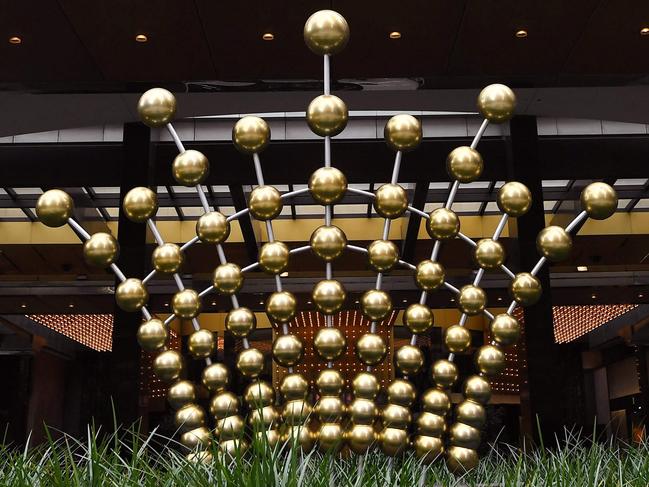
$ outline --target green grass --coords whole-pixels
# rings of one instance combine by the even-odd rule
[[[86,438],[80,439],[65,436],[29,450],[20,450],[8,445],[0,446],[0,486],[138,486],[261,486],[321,486],[331,487],[354,486],[421,486],[425,485],[448,486],[498,485],[563,486],[649,486],[649,448],[646,444],[624,448],[611,444],[592,443],[568,433],[561,446],[524,453],[515,449],[501,446],[484,457],[478,468],[462,476],[453,476],[440,461],[428,467],[420,464],[411,453],[397,459],[391,459],[374,450],[364,457],[333,458],[315,451],[306,455],[286,448],[271,450],[263,445],[254,445],[243,458],[219,459],[215,449],[213,462],[205,464],[188,461],[181,445],[154,432],[145,437],[130,430],[107,435],[94,434],[90,428]]]

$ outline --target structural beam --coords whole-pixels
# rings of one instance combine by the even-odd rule
[[[401,252],[401,259],[407,262],[411,262],[413,258],[421,221],[421,216],[415,213],[410,213],[405,237],[403,241]],[[423,209],[427,199],[429,182],[424,180],[416,183],[412,202],[412,206],[419,209]]]
[[[258,249],[255,235],[250,216],[251,215],[247,214],[238,219],[244,241],[248,258],[251,263],[256,262],[258,257]],[[247,208],[247,202],[241,185],[229,185],[230,190],[234,206],[237,212]]]

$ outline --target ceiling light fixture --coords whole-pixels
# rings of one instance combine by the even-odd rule
[[[8,39],[8,40],[10,44],[12,44],[17,45],[22,43],[22,39],[20,37],[16,36],[13,36]]]
[[[588,271],[588,267],[586,266],[577,266],[577,271],[580,272],[584,272]]]
[[[149,40],[148,39],[147,35],[143,34],[137,34],[135,37],[135,41],[139,43],[145,43]]]
[[[597,298],[596,294],[592,294],[591,297],[592,299],[596,299]]]
[[[637,296],[639,297],[637,298],[643,298],[644,296],[644,294],[643,293],[639,293]]]
[[[394,40],[399,39],[402,37],[401,33],[398,31],[393,31],[389,33],[389,38]]]
[[[267,32],[262,35],[262,39],[265,41],[273,41],[274,39],[274,34],[270,33],[271,32]]]
[[[280,275],[280,277],[288,277],[289,274],[288,271],[284,271],[286,272],[282,272]]]
[[[23,303],[19,306],[24,309],[25,308],[28,306],[24,303]]]
[[[641,27],[640,34],[641,36],[645,36],[649,35],[649,27],[643,27],[642,29]]]
[[[70,308],[74,308],[76,306],[72,303],[71,303],[67,306]]]
[[[528,37],[528,33],[527,30],[523,29],[520,29],[516,31],[515,36],[518,38],[524,38]]]

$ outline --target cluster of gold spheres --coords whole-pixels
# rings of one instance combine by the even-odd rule
[[[324,450],[348,449],[361,455],[377,444],[386,455],[397,456],[411,446],[423,463],[443,457],[453,471],[473,468],[478,462],[477,450],[486,416],[484,407],[491,397],[490,378],[505,369],[504,348],[517,342],[521,326],[511,314],[497,314],[489,325],[493,342],[478,348],[475,354],[477,373],[463,381],[462,399],[453,409],[449,391],[459,379],[457,366],[450,360],[438,360],[429,368],[435,386],[421,394],[421,411],[416,418],[416,434],[409,434],[417,392],[410,379],[424,369],[424,357],[418,346],[406,345],[395,351],[395,365],[403,377],[387,386],[387,405],[379,408],[376,399],[381,386],[370,368],[384,361],[389,347],[378,333],[365,333],[354,346],[358,358],[369,370],[356,375],[351,384],[354,400],[348,405],[340,397],[347,384],[336,368],[324,369],[317,378],[317,397],[303,374],[289,373],[282,381],[278,395],[270,384],[258,378],[264,370],[264,355],[256,348],[246,348],[237,356],[236,369],[250,381],[241,399],[228,390],[230,372],[222,363],[210,363],[203,371],[200,386],[183,378],[184,360],[178,351],[168,348],[168,326],[156,317],[143,322],[136,335],[143,350],[157,353],[152,366],[158,378],[169,382],[168,403],[175,408],[181,443],[198,451],[190,455],[199,462],[211,459],[206,447],[215,439],[222,454],[243,453],[251,441],[284,442],[307,451],[317,445]],[[328,9],[314,13],[304,25],[305,44],[316,54],[330,56],[340,51],[349,39],[349,28],[343,16]],[[316,97],[307,108],[307,121],[313,133],[330,138],[342,132],[348,120],[348,108],[340,98],[327,94]],[[137,107],[143,123],[159,128],[173,121],[177,102],[169,91],[157,87],[143,94]],[[231,135],[238,150],[251,156],[260,153],[270,142],[270,128],[262,118],[247,116],[237,122]],[[332,167],[321,167],[309,179],[310,194],[322,206],[340,202],[348,189],[345,174]],[[477,100],[480,113],[491,123],[507,122],[514,112],[515,96],[507,86],[496,84],[483,89]],[[404,152],[415,149],[423,139],[420,121],[409,115],[396,115],[385,126],[385,140],[392,150]],[[462,145],[451,152],[446,162],[450,178],[467,184],[481,177],[484,159],[476,149]],[[172,175],[179,184],[191,187],[202,184],[209,172],[208,160],[200,151],[185,150],[173,160]],[[44,192],[35,209],[41,222],[54,228],[66,224],[73,213],[73,200],[61,190]],[[314,230],[309,245],[318,258],[330,263],[342,254],[348,242],[343,231],[335,225],[323,225]],[[585,211],[594,219],[608,218],[618,206],[615,191],[605,183],[594,183],[585,188],[580,198]],[[125,215],[134,222],[145,222],[155,216],[158,206],[156,194],[148,188],[138,186],[127,193],[122,204]],[[398,184],[386,184],[375,190],[374,210],[385,219],[396,219],[408,210],[407,192]],[[84,258],[93,266],[108,267],[115,263],[120,252],[116,239],[108,233],[95,233],[83,245]],[[260,184],[250,194],[249,211],[256,220],[267,221],[280,215],[283,200],[276,188]],[[552,263],[569,257],[572,241],[564,229],[551,225],[538,234],[537,244],[540,254]],[[530,190],[519,182],[508,182],[499,189],[497,200],[498,208],[512,218],[526,214],[532,203]],[[345,304],[346,292],[340,281],[325,278],[313,287],[312,298],[319,311],[328,316],[337,313]],[[210,211],[199,217],[195,232],[201,243],[221,245],[230,236],[230,221],[218,211]],[[276,364],[288,368],[298,365],[304,355],[304,344],[295,334],[278,334],[271,351]],[[432,211],[425,227],[433,240],[455,239],[460,229],[460,219],[451,209],[442,208]],[[314,348],[323,361],[335,362],[347,348],[346,338],[338,328],[320,328],[314,339]],[[128,278],[116,288],[116,303],[126,311],[140,311],[149,299],[143,280]],[[279,290],[268,297],[264,309],[273,323],[283,325],[295,318],[297,303],[294,294]],[[259,267],[268,274],[277,275],[288,269],[289,249],[284,243],[275,241],[264,244],[259,251]],[[367,247],[368,263],[379,273],[389,272],[400,261],[397,247],[390,240],[376,240]],[[511,296],[521,307],[536,304],[542,292],[539,280],[529,272],[517,273],[510,285]],[[361,297],[361,309],[368,321],[382,322],[394,309],[388,292],[372,288]],[[152,252],[152,266],[158,273],[173,275],[183,267],[184,252],[177,244],[163,243]],[[242,288],[243,276],[240,266],[225,262],[213,271],[213,289],[221,295],[232,296]],[[425,260],[417,264],[413,279],[420,290],[431,292],[444,286],[445,272],[439,261]],[[478,241],[473,253],[476,263],[485,270],[500,269],[506,258],[502,244],[489,238]],[[226,315],[226,328],[234,337],[244,339],[256,328],[255,314],[249,308],[237,307]],[[176,292],[171,303],[175,317],[190,320],[201,313],[201,298],[195,290],[186,289]],[[426,304],[411,304],[404,312],[404,323],[414,335],[428,332],[433,325],[433,312]],[[487,295],[479,286],[469,285],[460,288],[457,301],[460,311],[469,316],[484,313]],[[188,337],[188,351],[194,359],[209,359],[216,347],[212,331],[200,328]],[[471,334],[463,325],[453,325],[446,329],[442,338],[449,353],[465,353],[471,349]],[[208,414],[197,402],[201,386],[211,393],[208,410],[214,421],[214,429],[208,429]]]

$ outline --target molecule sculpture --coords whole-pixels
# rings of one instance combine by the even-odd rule
[[[517,306],[531,306],[539,300],[542,290],[536,275],[545,263],[566,259],[572,247],[571,232],[588,217],[599,220],[609,217],[617,208],[617,195],[611,186],[600,182],[592,183],[581,192],[582,212],[565,228],[550,225],[539,233],[536,244],[541,257],[530,272],[515,273],[505,266],[506,254],[499,240],[509,218],[523,216],[533,204],[529,188],[518,182],[508,182],[499,189],[496,203],[503,214],[491,238],[474,241],[461,232],[460,220],[452,208],[459,186],[479,179],[485,163],[476,148],[489,123],[504,123],[512,117],[516,102],[514,92],[502,84],[489,85],[478,94],[477,106],[484,119],[470,145],[457,147],[447,157],[446,166],[453,183],[446,203],[429,214],[409,205],[407,193],[398,182],[403,156],[418,147],[423,137],[420,121],[407,113],[394,116],[385,124],[385,141],[395,154],[391,180],[373,193],[349,187],[345,175],[331,164],[331,139],[342,132],[348,122],[348,106],[330,91],[330,59],[347,44],[350,30],[345,19],[335,11],[323,10],[311,15],[304,27],[304,39],[309,49],[324,58],[324,90],[307,107],[306,118],[311,130],[324,139],[324,165],[311,175],[307,188],[282,194],[273,186],[265,185],[260,153],[270,144],[269,124],[257,116],[244,116],[233,127],[232,140],[237,150],[250,156],[258,184],[251,192],[247,208],[228,217],[210,207],[202,185],[210,169],[206,156],[195,150],[186,150],[171,123],[176,111],[176,98],[164,88],[154,88],[143,94],[138,103],[140,118],[150,127],[166,127],[179,151],[170,168],[178,184],[195,188],[205,213],[196,222],[196,236],[181,246],[163,240],[154,220],[158,207],[156,194],[147,187],[135,187],[124,197],[123,210],[128,219],[148,225],[156,241],[151,272],[142,280],[126,277],[116,265],[120,248],[114,237],[106,233],[88,234],[72,217],[72,197],[57,189],[44,192],[35,208],[40,221],[51,228],[69,224],[85,239],[83,250],[88,264],[112,269],[120,281],[115,293],[118,306],[126,311],[140,312],[144,319],[136,335],[143,350],[157,353],[153,365],[156,376],[169,383],[168,396],[184,446],[197,450],[190,457],[203,462],[212,457],[204,450],[215,440],[222,454],[242,454],[252,441],[266,441],[272,446],[281,443],[308,451],[316,445],[324,451],[336,452],[344,447],[361,456],[376,444],[388,456],[397,456],[411,446],[423,463],[444,457],[451,471],[465,471],[478,465],[477,450],[486,418],[485,407],[491,397],[490,379],[505,368],[504,348],[518,342],[521,326],[512,313]],[[325,276],[312,290],[312,299],[327,324],[314,335],[314,349],[327,366],[316,379],[318,402],[311,405],[309,382],[292,369],[304,356],[304,343],[288,330],[297,308],[296,296],[284,288],[281,275],[288,267],[291,255],[310,250],[324,262]],[[356,356],[367,367],[350,383],[354,398],[348,406],[341,397],[346,383],[334,364],[347,348],[346,336],[333,325],[333,317],[345,304],[346,290],[334,276],[333,263],[345,250],[365,255],[377,275],[374,287],[363,294],[359,305],[372,326],[355,343]],[[398,265],[412,271],[415,285],[421,290],[419,301],[406,307],[403,321],[412,334],[411,342],[394,352],[396,366],[402,375],[387,387],[388,404],[379,409],[375,401],[381,386],[371,370],[385,359],[389,348],[375,327],[394,309],[389,294],[382,287],[382,276]],[[237,301],[246,273],[257,269],[274,276],[276,288],[265,300],[265,311],[278,332],[271,349],[274,361],[288,371],[277,393],[270,384],[258,378],[264,368],[264,354],[249,344],[247,337],[256,327],[255,314]],[[462,317],[442,335],[449,357],[433,363],[429,371],[436,386],[420,394],[409,379],[422,371],[425,361],[416,340],[433,326],[433,312],[426,304],[428,293],[444,288],[454,293]],[[243,348],[236,361],[236,371],[250,381],[241,399],[227,390],[231,372],[223,364],[211,362],[216,343],[212,332],[200,326],[201,299],[212,292],[229,297],[232,307],[224,322],[228,332],[242,341]],[[325,210],[324,224],[313,231],[308,245],[291,249],[275,237],[272,220],[279,215],[286,200],[308,192]],[[332,223],[332,207],[349,192],[367,197],[384,221],[382,234],[366,248],[349,244],[342,229]],[[167,348],[168,326],[176,318],[191,320],[195,331],[187,338],[190,356],[206,361],[201,384],[210,391],[209,413],[214,419],[213,432],[208,427],[208,413],[196,403],[197,385],[181,378],[185,361],[179,352]],[[402,261],[390,235],[391,222],[408,212],[422,216],[433,243],[430,258],[415,265]],[[243,268],[227,260],[223,246],[230,233],[230,222],[247,215],[265,224],[268,241],[260,247],[258,261]],[[470,348],[470,333],[465,327],[468,316],[487,315],[493,341],[480,347],[475,354],[476,373],[463,381],[463,399],[452,409],[449,390],[459,379],[453,356]],[[185,287],[179,274],[187,248],[198,243],[215,246],[220,263],[213,272],[212,285],[199,292]],[[445,281],[445,269],[438,259],[442,242],[457,238],[467,242],[479,267],[473,281],[459,288]],[[172,275],[178,289],[172,300],[173,313],[162,322],[147,310],[147,282],[156,274]],[[495,316],[486,309],[486,293],[479,286],[487,270],[501,270],[512,279],[509,289],[513,299],[506,312]],[[421,404],[412,439],[408,432],[412,422],[411,408],[418,396]]]

